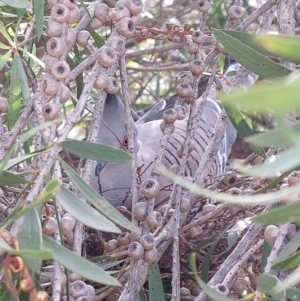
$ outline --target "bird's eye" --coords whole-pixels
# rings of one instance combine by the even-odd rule
[[[128,149],[128,142],[127,135],[123,140],[122,144],[124,148]]]

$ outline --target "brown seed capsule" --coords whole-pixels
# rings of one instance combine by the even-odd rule
[[[297,171],[292,172],[287,178],[287,181],[289,186],[293,186],[299,183],[300,181],[300,173]]]
[[[245,290],[246,290],[247,286],[247,282],[246,280],[242,278],[237,278],[239,279],[236,279],[232,286],[233,291],[239,296],[242,295]]]
[[[62,231],[63,234],[66,235],[72,232],[74,228],[76,223],[76,219],[72,216],[70,214],[66,214],[61,218],[60,223]]]
[[[46,73],[50,73],[51,71],[51,69],[54,63],[56,63],[58,60],[59,59],[55,57],[50,55],[46,55],[44,59],[45,67],[45,71]]]
[[[203,45],[208,46],[208,45],[212,45],[216,43],[216,39],[213,34],[207,34],[209,35],[205,35]]]
[[[34,286],[34,284],[31,278],[24,278],[26,279],[21,279],[20,282],[20,290],[24,291],[25,292],[29,292],[33,290]]]
[[[156,228],[161,225],[162,221],[162,217],[160,213],[157,211],[153,211],[151,212],[150,212],[146,218],[146,221],[150,228]]]
[[[135,29],[136,31],[135,25],[132,19],[128,17],[126,17],[117,22],[116,27],[116,28],[120,35],[125,37],[126,38],[134,37],[133,36],[135,33]]]
[[[141,14],[137,14],[139,15],[132,16],[132,19],[135,25],[138,26],[142,24],[142,18]]]
[[[192,41],[198,44],[201,44],[204,40],[205,36],[203,32],[199,30],[197,30],[193,32],[192,37]]]
[[[62,81],[68,76],[70,72],[70,68],[67,62],[63,61],[59,61],[55,63],[54,63],[51,69],[51,73],[54,79],[59,80],[57,81]]]
[[[243,11],[242,7],[234,5],[230,7],[229,10],[228,14],[230,19],[235,20],[239,19],[243,17]]]
[[[79,22],[81,18],[80,15],[80,10],[76,5],[74,8],[70,10],[70,12],[69,16],[67,20],[67,24],[74,24]]]
[[[106,85],[105,91],[109,94],[115,94],[119,91],[119,87],[117,79],[111,76],[108,76],[107,83],[107,87]]]
[[[145,28],[140,31],[140,36],[143,38],[148,38],[149,34],[148,35],[148,30]]]
[[[203,229],[199,226],[196,226],[192,227],[189,231],[189,233],[191,238],[195,238],[203,234]]]
[[[49,299],[49,295],[44,291],[38,291],[37,293],[36,291],[35,299],[33,300],[38,301],[47,301]]]
[[[135,204],[134,205],[132,211],[133,214],[136,220],[141,221],[145,221],[146,218],[147,204],[146,202],[139,202]]]
[[[114,49],[108,46],[102,46],[99,52],[98,61],[102,67],[106,67],[104,68],[110,67],[116,63],[117,61],[117,57],[116,53]]]
[[[183,43],[187,43],[187,38],[184,34],[183,36],[180,36],[180,42]]]
[[[275,225],[269,225],[265,228],[264,235],[265,241],[266,241],[272,244],[274,243],[279,234],[279,228]]]
[[[149,233],[150,234],[145,234],[142,236],[141,237],[139,241],[141,243],[145,250],[151,250],[155,245],[155,243],[153,235]]]
[[[86,297],[89,298],[90,301],[94,301],[95,299],[95,288],[91,285],[87,285],[87,293]]]
[[[205,70],[206,66],[204,62],[201,60],[196,59],[192,61],[191,61],[189,65],[189,70],[193,73],[191,74],[198,75],[202,74]]]
[[[188,44],[188,52],[189,54],[193,54],[197,53],[197,52],[199,48],[199,44],[196,43],[192,41],[189,41]]]
[[[188,213],[190,210],[191,206],[191,202],[186,198],[182,198],[180,204],[180,212],[183,214]]]
[[[174,124],[170,124],[170,123],[166,125],[166,124],[163,120],[160,125],[160,128],[163,133],[165,131],[167,127],[171,128],[171,134],[175,131],[175,127]]]
[[[118,245],[117,240],[113,239],[103,244],[103,248],[108,252],[110,252],[114,251],[117,247]]]
[[[137,259],[141,258],[144,254],[144,249],[140,242],[132,242],[129,247],[128,252],[129,256],[132,258],[137,260]]]
[[[237,178],[236,174],[233,174],[229,173],[231,174],[226,174],[223,178],[222,180],[223,184],[227,186],[227,187],[231,187],[235,186],[237,182]]]
[[[143,2],[140,0],[120,0],[116,3],[121,4],[123,4],[125,6],[129,9],[131,15],[134,16],[135,16],[141,13],[143,9]]]
[[[220,53],[227,54],[227,52],[222,44],[218,42],[216,42],[216,48]]]
[[[260,273],[255,273],[251,274],[250,278],[250,282],[254,288],[256,288],[258,283],[258,279],[260,275]]]
[[[52,18],[48,18],[50,19],[46,22],[46,34],[51,37],[57,37],[61,35],[62,31],[62,25],[61,23],[56,21]]]
[[[97,18],[93,18],[92,22],[91,20],[87,28],[87,30],[91,31],[95,31],[101,27],[103,23],[98,19]]]
[[[48,103],[44,105],[42,109],[42,114],[46,122],[47,121],[51,121],[57,118],[59,113],[59,107],[56,105],[52,103]]]
[[[71,92],[69,88],[67,86],[63,85],[61,86],[60,103],[66,103],[71,97]]]
[[[8,103],[7,98],[3,97],[0,97],[0,113],[7,113],[8,109]]]
[[[187,83],[192,86],[194,82],[194,78],[192,74],[189,72],[184,72],[182,73],[181,73],[177,79],[177,84],[182,83]]]
[[[10,257],[9,268],[13,273],[19,273],[23,271],[25,265],[23,259],[19,256],[13,255]]]
[[[173,25],[171,29],[172,32],[177,33],[179,32],[181,28],[180,27],[178,24],[173,24]]]
[[[70,293],[74,298],[78,298],[82,296],[85,296],[87,292],[87,286],[83,281],[79,280],[75,281],[70,284]]]
[[[177,120],[178,116],[178,114],[176,110],[172,108],[168,109],[163,112],[163,120],[167,123],[173,123]]]
[[[49,236],[54,234],[58,229],[58,224],[56,219],[52,217],[48,217],[42,221],[42,231],[44,234]]]
[[[205,214],[212,212],[216,210],[216,205],[212,204],[207,204],[205,205],[204,205],[202,209],[202,213]]]
[[[180,105],[177,105],[175,108],[177,112],[178,116],[178,120],[183,120],[186,116],[186,111],[184,107]]]
[[[110,14],[110,10],[106,3],[100,3],[102,4],[98,4],[95,9],[95,17],[103,23],[106,23],[104,22],[108,21],[108,17]]]
[[[65,5],[70,9],[73,9],[76,5],[77,7],[78,1],[79,0],[60,0],[60,4],[61,3]]]
[[[180,289],[180,296],[190,296],[191,294],[190,290],[188,288],[182,287]]]
[[[68,7],[66,5],[59,3],[53,6],[51,10],[51,15],[54,20],[61,23],[67,22],[68,19],[70,15],[70,11]]]
[[[176,93],[181,97],[190,99],[193,95],[193,89],[191,85],[187,83],[179,83],[176,88]]]
[[[124,54],[125,50],[125,42],[123,38],[122,37],[112,36],[107,40],[106,45],[113,48],[115,51],[118,57],[122,56]]]
[[[49,55],[56,57],[61,57],[66,49],[66,44],[64,40],[62,38],[58,37],[53,37],[49,39],[46,45],[46,49]]]
[[[54,78],[50,76],[46,76],[44,79],[43,84],[43,89],[45,94],[49,96],[54,96],[58,92],[59,84]]]
[[[127,233],[123,233],[118,236],[117,241],[118,245],[121,246],[126,246],[130,244],[131,240],[131,236],[130,234],[126,232]]]
[[[130,13],[129,9],[125,6],[117,3],[117,5],[112,9],[111,13],[111,17],[114,22],[118,22],[120,20],[125,17],[130,17]]]
[[[212,287],[213,288],[218,292],[223,295],[228,296],[230,292],[228,287],[226,285],[222,284],[218,284]]]
[[[200,0],[196,3],[196,7],[198,11],[204,13],[208,12],[208,11],[210,8],[210,4],[208,0]]]
[[[75,28],[69,27],[67,27],[66,34],[66,45],[74,45],[76,41],[77,37],[77,33]]]
[[[228,191],[229,194],[234,195],[242,195],[243,193],[241,189],[234,187],[232,189],[231,187]]]
[[[159,191],[160,187],[158,181],[157,181],[153,179],[148,179],[144,181],[143,182],[141,185],[140,192],[144,197],[149,198],[155,198],[156,195]]]
[[[185,23],[183,27],[184,31],[190,31],[192,29],[192,25]]]
[[[144,262],[148,263],[146,264],[151,264],[155,262],[157,260],[158,256],[158,252],[156,248],[154,246],[152,249],[145,251],[144,256]]]
[[[108,77],[106,73],[100,73],[95,82],[94,85],[95,88],[101,90],[101,89],[105,89],[107,85],[108,79]]]
[[[83,30],[79,32],[76,39],[77,42],[80,46],[85,47],[88,45],[88,42],[91,36],[91,35],[88,31],[84,30]]]

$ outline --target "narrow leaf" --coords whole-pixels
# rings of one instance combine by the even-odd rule
[[[284,223],[288,221],[295,222],[299,222],[300,218],[300,207],[298,202],[291,204],[272,209],[266,213],[258,215],[250,219],[254,222],[259,223],[265,225],[272,225],[282,223]]]
[[[0,1],[8,5],[9,6],[17,8],[31,8],[30,3],[25,0],[2,0]]]
[[[218,41],[223,45],[228,53],[239,63],[249,70],[253,72],[263,78],[269,78],[288,75],[291,71],[276,63],[266,57],[233,36],[227,31],[220,30],[214,29],[213,32]]]
[[[166,301],[162,282],[162,279],[157,261],[150,266],[149,267],[148,275],[149,295],[149,301],[156,301],[154,300]]]
[[[13,46],[14,45],[12,40],[5,27],[3,23],[0,20],[0,31],[8,42],[9,42],[9,44]],[[4,2],[3,0],[2,2]]]
[[[300,252],[297,252],[297,253],[277,263],[272,265],[272,269],[278,270],[282,270],[289,269],[296,267],[300,265]]]
[[[257,35],[253,37],[254,41],[256,42],[269,52],[274,54],[282,58],[293,62],[298,63],[300,62],[300,55],[299,51],[300,47],[300,39],[298,36],[276,35]]]
[[[261,274],[258,279],[258,283],[257,288],[260,292],[264,292],[270,295],[275,298],[278,298],[278,300],[284,300],[285,298],[285,292],[284,290],[280,290],[280,292],[275,292],[274,289],[276,286],[276,289],[281,288],[283,288],[283,286],[280,280],[276,277],[272,275]]]
[[[54,241],[48,237],[44,235],[43,238],[44,246],[49,249],[53,251],[53,258],[68,269],[77,274],[85,278],[102,284],[114,286],[120,286],[119,282],[102,269],[96,265],[81,257],[72,252],[66,248],[58,244]]]
[[[21,86],[21,89],[24,101],[24,104],[28,104],[29,102],[31,97],[29,85],[28,84],[28,80],[20,57],[18,53],[16,53],[14,59],[16,59],[18,64],[19,73],[19,77]]]
[[[287,288],[286,291],[286,296],[288,300],[296,301],[300,301],[300,290],[298,289],[291,288]]]
[[[9,49],[5,54],[0,57],[0,70],[2,70],[5,64],[10,57],[12,53],[11,49],[10,51]]]
[[[41,222],[38,213],[36,209],[30,211],[25,215],[21,219],[21,221],[18,233],[18,238],[19,244],[21,249],[42,250],[43,246]],[[39,274],[41,269],[42,264],[42,260],[38,258],[33,258],[29,259],[26,257],[25,262],[28,268],[35,273]]]
[[[62,160],[60,162],[71,181],[78,189],[89,202],[97,209],[115,223],[131,231],[135,232],[139,232],[139,229],[134,225],[117,210],[106,200],[81,178],[69,165]]]
[[[39,40],[41,36],[43,31],[44,13],[44,2],[39,0],[34,0],[34,11],[35,15],[36,25],[38,40]]]
[[[43,62],[34,55],[31,53],[22,48],[22,49],[19,50],[22,51],[25,53],[33,60],[39,65],[43,68],[45,69],[45,63]]]
[[[6,171],[4,172],[3,172],[0,178],[0,185],[1,187],[8,186],[12,186],[18,184],[24,184],[29,183],[31,182],[22,177],[16,174]]]
[[[62,185],[60,192],[57,193],[56,196],[57,201],[61,204],[63,208],[81,222],[87,226],[97,230],[115,233],[121,233],[120,229],[112,222],[103,215],[97,211],[87,204],[82,201],[73,193],[64,187]]]
[[[15,59],[16,55],[15,54],[13,61],[11,76],[10,81],[9,101],[8,120],[8,126],[10,130],[12,129],[18,119],[20,115],[21,105],[21,92],[19,72],[19,66],[17,60]]]
[[[110,162],[123,163],[131,161],[132,157],[126,152],[122,150],[111,147],[106,145],[95,143],[83,141],[69,140],[70,141],[65,141],[61,143],[64,148],[68,151],[72,153],[81,157],[93,160],[104,162]]]

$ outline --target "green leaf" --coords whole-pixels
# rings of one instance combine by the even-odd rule
[[[19,50],[25,53],[33,60],[44,69],[45,69],[45,63],[38,58],[36,56],[29,52],[24,49],[21,49]]]
[[[282,79],[278,80],[274,80],[271,84],[267,83],[259,83],[251,88],[246,92],[243,90],[238,89],[227,95],[222,95],[221,97],[222,101],[231,103],[242,106],[243,110],[250,110],[248,111],[256,110],[262,112],[266,112],[270,111],[281,114],[285,112],[292,111],[300,108],[299,98],[298,96],[300,93],[300,79],[296,80],[288,84]]]
[[[300,290],[298,289],[291,288],[287,288],[286,291],[286,296],[288,300],[296,301],[300,301]]]
[[[235,196],[224,193],[217,193],[211,190],[203,188],[193,183],[193,184],[177,175],[171,172],[164,166],[159,166],[159,171],[164,175],[171,179],[175,183],[194,193],[207,197],[215,199],[219,201],[228,203],[232,204],[243,205],[258,205],[265,204],[270,203],[268,204],[276,203],[287,197],[291,196],[299,192],[300,185],[299,184],[284,190],[281,190],[276,192],[265,194],[255,195],[257,194],[249,195],[250,196],[241,195]]]
[[[9,100],[8,121],[8,128],[11,130],[20,116],[21,106],[21,91],[20,80],[19,73],[20,75],[19,66],[16,57],[16,53],[14,56],[11,75],[10,82]]]
[[[300,219],[300,207],[298,202],[295,203],[279,207],[271,210],[267,212],[256,216],[250,219],[254,222],[259,223],[265,225],[272,225],[282,223],[284,223],[288,221],[294,222],[298,222]]]
[[[117,210],[106,200],[81,178],[69,165],[62,160],[60,160],[61,165],[71,181],[76,187],[91,204],[98,210],[105,215],[111,220],[122,227],[127,229],[131,231],[139,233],[139,229],[126,218]]]
[[[19,73],[19,78],[21,86],[22,93],[24,101],[24,104],[28,104],[30,100],[31,96],[30,90],[29,88],[28,81],[23,65],[21,61],[20,56],[18,53],[16,53],[14,59],[17,60]]]
[[[213,32],[218,41],[224,46],[229,55],[235,59],[239,63],[249,70],[253,72],[263,78],[269,78],[288,75],[291,71],[276,63],[261,54],[256,50],[252,48],[248,45],[239,40],[235,37],[228,31],[214,29]]]
[[[248,124],[245,120],[242,115],[238,109],[235,105],[231,103],[224,102],[222,103],[229,118],[231,122],[237,131],[239,135],[243,137],[247,137],[252,135],[254,134],[252,130]],[[249,143],[250,148],[256,153],[264,158],[265,158],[265,153],[263,148],[252,143]]]
[[[41,222],[36,208],[30,211],[25,215],[21,219],[21,221],[18,233],[18,238],[20,249],[38,250],[42,250],[43,246]],[[35,273],[39,274],[41,269],[42,264],[42,260],[38,258],[30,258],[32,259],[25,258],[25,262],[28,268]]]
[[[15,149],[21,145],[27,140],[38,132],[53,124],[57,122],[57,120],[55,120],[53,121],[44,123],[34,127],[27,131],[21,136],[20,135],[19,140],[16,141],[14,145],[9,151],[6,156],[2,161],[0,165],[0,177],[7,163],[12,156],[13,156]]]
[[[280,300],[284,300],[285,298],[285,293],[284,289],[280,290],[280,292],[275,292],[274,289],[276,286],[276,289],[281,288],[283,288],[282,282],[276,277],[272,275],[261,274],[258,279],[258,283],[257,288],[260,292],[263,292],[268,294],[275,298],[277,298]]]
[[[250,167],[242,168],[241,169],[242,172],[248,175],[256,177],[269,177],[278,176],[278,173],[283,173],[296,167],[300,165],[300,155],[299,157],[300,147],[293,147],[286,151],[280,156],[273,157],[269,160],[257,166],[249,168]]]
[[[12,52],[11,50],[8,50],[5,54],[0,57],[0,70],[2,70],[5,64],[10,57]]]
[[[111,276],[101,268],[85,259],[77,255],[66,248],[58,244],[54,241],[48,237],[44,235],[43,238],[44,246],[49,249],[53,251],[53,258],[68,269],[77,274],[85,278],[102,284],[114,286],[119,286],[120,284],[116,279]]]
[[[210,287],[199,277],[197,273],[196,260],[196,253],[194,253],[190,255],[190,265],[192,270],[194,274],[194,276],[198,284],[206,295],[214,300],[219,301],[232,301],[231,299],[219,293],[215,290]]]
[[[274,147],[278,148],[283,147],[290,147],[295,145],[294,141],[291,139],[289,134],[294,131],[296,135],[300,135],[300,123],[298,122],[287,126],[283,128],[281,127],[277,128],[274,130],[259,134],[257,134],[247,138],[246,141],[263,146]]]
[[[300,47],[300,39],[298,36],[276,35],[257,35],[253,37],[254,41],[256,42],[269,52],[274,54],[282,58],[293,62],[298,63],[300,62],[300,55],[299,51]]]
[[[31,182],[22,177],[16,174],[6,171],[5,172],[4,171],[0,177],[0,187],[8,186],[12,186],[18,184],[24,184],[29,183]]]
[[[8,5],[9,6],[17,8],[31,8],[30,3],[25,0],[2,0],[0,1]]]
[[[14,216],[9,218],[5,223],[4,227],[6,227],[11,224],[19,218],[21,217],[32,210],[42,205],[48,201],[49,199],[54,197],[56,193],[60,190],[60,182],[56,179],[51,179],[44,189],[35,199],[32,203],[16,213]]]
[[[57,201],[61,204],[64,209],[85,225],[94,229],[108,232],[117,233],[121,233],[120,229],[112,222],[103,215],[81,200],[73,193],[64,187],[62,186],[60,191],[56,195]]]
[[[95,143],[83,141],[69,140],[70,141],[65,141],[61,143],[64,148],[68,151],[72,153],[81,157],[93,160],[104,162],[108,162],[123,163],[131,161],[132,157],[126,152],[122,150],[111,147],[106,145]]]
[[[9,42],[10,45],[14,46],[14,44],[4,25],[0,20],[0,31],[8,42]],[[2,2],[4,2],[3,0]]]
[[[300,246],[300,232],[298,232],[284,247],[280,252],[276,259],[273,263],[274,265],[284,260],[293,253],[297,251]]]
[[[272,269],[278,270],[289,269],[296,267],[300,265],[300,252],[297,252],[297,253],[277,263],[272,265]]]
[[[268,258],[272,250],[272,244],[268,242],[265,240],[263,244],[262,252],[261,265],[261,273],[263,273],[266,265],[267,263]]]
[[[149,266],[148,276],[149,294],[149,301],[153,301],[157,300],[162,301],[166,301],[162,282],[162,278],[160,272],[159,267],[157,262],[156,262]]]
[[[39,40],[41,36],[43,31],[44,13],[44,1],[38,0],[34,0],[34,11],[35,15],[36,25],[38,40]]]

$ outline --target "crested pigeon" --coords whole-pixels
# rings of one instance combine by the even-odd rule
[[[154,162],[159,145],[160,138],[162,134],[160,127],[162,119],[162,114],[167,104],[163,99],[135,123],[132,118],[131,120],[135,135],[135,143],[134,147],[136,155],[137,167],[143,167],[141,174],[141,181],[150,178],[152,166],[148,167]],[[130,209],[130,193],[132,180],[128,164],[95,162],[91,182],[92,186],[98,191],[114,206],[125,206]],[[124,106],[121,100],[115,95],[107,95],[102,118],[103,122],[99,128],[99,143],[106,144],[117,148],[121,148],[120,143],[126,146],[126,135],[124,110]],[[210,139],[212,135],[218,116],[220,115],[221,109],[217,102],[208,98],[199,122],[194,139],[194,149],[188,158],[186,166],[185,174],[192,177],[196,171]],[[180,164],[177,154],[177,150],[184,141],[187,123],[187,116],[186,119],[175,121],[175,131],[170,137],[166,151],[162,163],[168,168],[175,164]],[[221,144],[218,153],[210,171],[211,175],[216,176],[225,172],[226,162],[231,150],[232,145],[236,138],[236,131],[230,123]],[[160,176],[159,181],[161,190],[155,198],[156,204],[160,204],[170,193],[170,187],[171,181],[164,176]],[[229,68],[228,72],[236,69]]]

